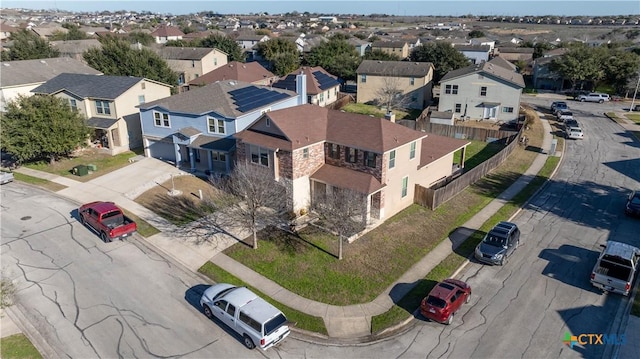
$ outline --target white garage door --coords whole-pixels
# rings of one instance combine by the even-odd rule
[[[149,140],[149,152],[151,157],[167,161],[175,162],[176,158],[174,149],[174,145],[171,143],[160,141],[155,141]]]

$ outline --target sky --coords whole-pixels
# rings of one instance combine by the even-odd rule
[[[39,0],[34,1],[20,0],[2,0],[0,4],[2,8],[56,9],[78,12],[114,11],[123,10],[178,15],[208,11],[224,14],[245,14],[265,12],[269,14],[292,12],[307,12],[325,14],[353,14],[368,15],[373,13],[403,16],[431,15],[435,16],[490,15],[525,16],[525,15],[540,16],[544,15],[573,16],[640,15],[640,0],[614,0],[505,0],[501,1],[437,0],[406,0],[402,1],[374,0],[329,1],[317,0],[275,1],[264,0],[260,1],[239,0],[223,1],[139,0],[135,1],[89,0]]]

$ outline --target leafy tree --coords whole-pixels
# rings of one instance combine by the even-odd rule
[[[73,40],[79,40],[88,39],[89,37],[85,31],[81,31],[79,27],[73,24],[66,23],[62,25],[65,29],[69,30],[67,32],[57,31],[51,36],[50,40],[55,41],[62,40],[66,41]]]
[[[485,35],[482,31],[478,30],[473,30],[469,32],[469,38],[480,38],[485,36]]]
[[[144,46],[148,46],[155,42],[155,39],[148,33],[147,33],[140,31],[133,31],[128,34],[127,38],[129,42],[133,44],[138,43],[139,43]]]
[[[213,185],[222,190],[214,203],[210,204],[215,208],[219,208],[226,218],[231,218],[238,224],[251,231],[253,239],[253,248],[257,249],[258,245],[257,238],[257,231],[259,226],[277,225],[282,222],[282,214],[288,206],[287,201],[282,199],[287,198],[286,188],[281,183],[274,180],[271,171],[266,167],[246,162],[239,162],[235,167],[228,178],[220,178],[212,179]]]
[[[59,51],[51,46],[47,40],[41,38],[31,30],[24,29],[19,31],[13,32],[10,36],[10,40],[13,41],[13,45],[9,51],[1,51],[1,61],[9,61],[24,60],[48,58],[59,57]]]
[[[438,83],[444,75],[450,71],[464,67],[471,64],[470,60],[448,43],[439,41],[422,44],[414,48],[409,57],[411,61],[418,62],[430,62],[435,66],[434,82]]]
[[[571,82],[572,91],[579,83],[581,88],[584,82],[590,80],[596,82],[605,76],[601,66],[602,56],[602,48],[590,48],[584,45],[578,45],[571,48],[568,52],[561,56],[554,58],[549,68]]]
[[[84,52],[83,56],[88,65],[102,72],[106,75],[143,77],[148,79],[157,81],[174,86],[178,84],[178,75],[170,69],[166,61],[157,54],[149,49],[143,48],[139,50],[132,48],[127,41],[111,37],[106,37],[101,40],[102,48],[91,48]]]
[[[636,76],[640,67],[640,57],[634,53],[622,50],[623,49],[615,49],[610,51],[607,61],[603,61],[604,79],[615,88],[616,92],[622,94],[625,90],[630,80]]]
[[[1,116],[1,126],[0,139],[5,150],[16,158],[19,163],[35,159],[46,158],[52,163],[62,156],[67,156],[75,149],[85,143],[89,134],[84,118],[80,112],[72,110],[67,101],[53,96],[36,95],[32,96],[25,96],[21,95],[7,104],[7,111]]]
[[[235,61],[244,62],[245,59],[243,51],[236,41],[225,35],[212,34],[206,38],[200,40],[196,40],[195,47],[199,47],[216,48],[228,54],[228,62]]]
[[[553,45],[549,43],[545,42],[539,42],[534,44],[533,42],[529,41],[525,41],[520,44],[520,47],[533,48],[534,50],[533,55],[533,59],[536,59],[542,57],[546,51],[553,49]]]
[[[356,77],[356,71],[361,61],[361,59],[354,46],[349,44],[346,40],[344,36],[334,35],[329,40],[318,45],[312,48],[309,54],[305,58],[305,62],[310,66],[320,66],[332,74],[346,80],[354,80]]]
[[[366,52],[364,56],[363,55],[363,59],[368,60],[391,61],[399,61],[401,60],[399,56],[395,54],[389,53],[379,49],[374,49],[374,50]]]
[[[334,188],[329,192],[315,199],[312,206],[312,209],[320,218],[324,227],[338,235],[339,245],[338,259],[343,259],[343,245],[344,239],[364,229],[365,223],[366,201],[364,195],[348,189]]]
[[[298,68],[300,65],[300,55],[295,43],[292,41],[280,38],[274,38],[258,44],[257,50],[260,55],[268,61],[269,61],[272,72],[279,76],[283,76]]]

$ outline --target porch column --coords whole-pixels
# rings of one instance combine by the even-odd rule
[[[460,168],[464,168],[465,159],[466,151],[466,147],[463,147],[461,153],[460,162],[461,160],[460,167]]]
[[[226,153],[225,154],[225,169],[227,174],[229,174],[231,170],[230,165],[230,156],[228,152]]]
[[[195,150],[192,148],[187,147],[187,149],[190,153],[190,163],[191,171],[195,171],[196,170],[195,159],[195,154],[194,156]]]
[[[176,161],[175,162],[175,167],[178,168],[181,161],[181,156],[179,144],[175,143],[174,144],[174,153]]]
[[[150,147],[149,141],[147,138],[143,138],[143,145],[144,153],[145,157],[151,157],[150,152],[149,146]]]
[[[213,173],[213,166],[212,155],[212,151],[208,150],[206,151],[207,157],[208,168],[211,173]]]
[[[364,215],[364,221],[365,225],[368,225],[370,223],[371,213],[371,207],[372,197],[374,197],[370,194],[366,196],[366,211]]]

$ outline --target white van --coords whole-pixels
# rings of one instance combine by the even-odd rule
[[[218,319],[242,336],[244,344],[247,348],[252,349],[258,346],[263,350],[270,348],[281,341],[290,334],[287,319],[281,311],[245,287],[239,287],[229,284],[221,283],[212,286],[205,290],[201,298],[200,303],[206,316],[210,318],[214,317]]]

